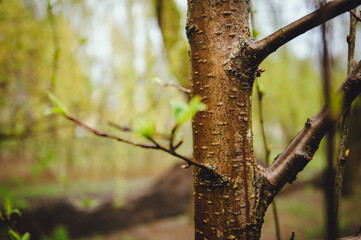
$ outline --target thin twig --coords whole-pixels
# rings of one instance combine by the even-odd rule
[[[354,18],[355,20],[356,18],[356,20],[361,22],[361,17],[358,15],[357,15],[355,10],[351,10],[349,11],[350,13]]]
[[[346,160],[348,156],[347,147],[347,141],[349,129],[350,117],[350,113],[351,105],[346,111],[343,117],[341,128],[339,149],[337,163],[335,181],[335,202],[334,213],[337,217],[341,196],[343,177],[344,167]],[[356,35],[357,19],[355,16],[355,9],[350,11],[350,32],[347,37],[348,49],[347,74],[351,72],[352,68],[354,65],[355,43],[356,39]]]
[[[264,123],[263,106],[262,102],[264,93],[260,90],[260,86],[258,82],[256,85],[258,97],[258,105],[260,122],[264,148],[265,154],[266,163],[266,167],[268,167],[270,163],[270,150],[267,139],[265,131]],[[275,228],[277,240],[281,240],[280,228],[279,223],[278,213],[277,212],[276,199],[274,199],[272,203],[273,216],[275,224]]]
[[[122,126],[113,122],[108,122],[109,126],[111,126],[115,128],[120,131],[125,132],[132,132],[133,130],[133,128],[129,126]]]
[[[110,121],[109,123],[108,121],[108,125],[120,131],[125,132],[134,132],[134,129],[130,126],[125,125],[123,126],[116,123]],[[171,136],[167,134],[156,132],[155,135],[157,137],[159,137],[165,140],[170,140]]]
[[[51,78],[49,90],[51,92],[53,92],[56,85],[57,76],[58,72],[59,65],[60,51],[59,41],[56,18],[53,13],[53,8],[52,4],[50,0],[48,0],[47,5],[47,11],[50,24],[52,33],[52,37],[53,47],[54,48],[53,53]]]
[[[174,145],[172,144],[174,144],[174,140],[176,132],[178,128],[178,125],[176,125],[172,128],[171,135],[169,143],[169,148],[171,151],[175,151]]]
[[[290,240],[294,240],[295,238],[295,233],[293,231],[290,239]]]
[[[163,83],[162,86],[167,87],[173,87],[184,93],[188,94],[187,95],[191,94],[191,90],[183,87],[177,84],[173,83]]]
[[[134,146],[151,149],[157,149],[157,146],[153,145],[139,143],[122,138],[115,135],[99,131],[93,128],[92,128],[79,120],[71,116],[67,115],[64,116],[71,121],[72,121],[85,130],[98,136],[112,139],[129,144]]]
[[[259,114],[261,129],[263,140],[265,155],[266,162],[266,166],[268,167],[270,163],[270,149],[268,145],[268,143],[265,131],[264,123],[263,106],[262,102],[264,94],[265,93],[261,91],[259,81],[259,79],[256,85],[258,97],[258,104]],[[276,236],[277,240],[281,240],[279,221],[276,203],[276,199],[273,199],[271,206],[272,205],[273,216],[275,224],[275,228]],[[252,8],[250,12],[252,31],[256,30],[255,29],[255,24],[253,11]]]
[[[175,150],[181,146],[184,141],[184,135],[174,147],[173,146],[174,150]]]
[[[101,137],[113,139],[122,142],[138,147],[149,149],[162,150],[160,151],[166,152],[173,156],[182,159],[188,164],[184,166],[189,168],[192,164],[193,165],[202,169],[213,172],[215,175],[219,175],[219,177],[223,177],[207,166],[204,165],[196,162],[192,159],[177,153],[173,150],[164,147],[155,140],[156,139],[151,138],[147,138],[152,144],[147,144],[139,143],[119,137],[115,135],[99,131],[87,125],[81,121],[73,117],[66,114],[64,114],[64,117],[78,125],[80,127],[89,132],[93,134]]]

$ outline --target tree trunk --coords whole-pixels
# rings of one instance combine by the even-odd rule
[[[196,115],[193,121],[194,158],[198,162],[207,166],[216,172],[219,176],[198,168],[194,170],[195,227],[195,239],[259,239],[265,208],[260,217],[256,217],[258,195],[255,178],[258,173],[253,152],[251,122],[252,85],[253,85],[255,69],[235,69],[228,60],[232,57],[232,48],[250,40],[250,34],[248,21],[249,15],[249,1],[224,1],[219,0],[201,1],[188,0],[188,11],[187,34],[191,49],[190,53],[192,70],[192,95],[200,95],[203,101],[208,107],[207,111],[200,112]]]
[[[255,41],[250,37],[249,22],[249,0],[188,0],[188,11],[186,31],[190,46],[192,96],[199,95],[208,107],[206,111],[199,111],[192,121],[194,161],[198,167],[194,169],[195,239],[259,239],[265,211],[281,188],[288,182],[294,181],[298,173],[304,169],[315,153],[322,138],[361,91],[361,62],[358,63],[332,98],[344,99],[344,104],[340,104],[331,119],[327,104],[313,117],[308,119],[305,126],[280,155],[275,160],[271,166],[265,169],[256,163],[253,151],[253,139],[251,127],[252,90],[254,79],[263,72],[257,67],[266,57],[292,39],[317,26],[361,4],[361,0],[341,0],[329,2],[317,10],[271,34],[262,40]]]

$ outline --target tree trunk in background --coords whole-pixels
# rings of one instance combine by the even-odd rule
[[[188,0],[188,18],[186,30],[191,49],[190,53],[192,70],[192,95],[201,95],[203,103],[207,104],[208,110],[198,113],[192,123],[193,129],[194,157],[196,161],[213,169],[223,177],[213,175],[205,170],[194,168],[195,230],[195,239],[259,239],[265,208],[260,215],[256,213],[256,202],[258,198],[255,177],[257,173],[252,143],[251,114],[252,87],[254,79],[254,69],[234,69],[229,63],[232,47],[242,42],[246,42],[250,40],[249,22],[249,1],[222,1],[218,0],[200,1]]]
[[[358,180],[360,176],[359,174],[360,170],[361,156],[361,103],[361,97],[358,97],[355,102],[352,106],[350,127],[349,140],[348,140],[350,148],[350,154],[345,165],[343,185],[342,191],[346,196],[352,194],[356,186],[359,182]]]
[[[174,77],[177,78],[178,82],[181,86],[185,87],[189,86],[190,70],[188,55],[188,44],[181,33],[185,30],[181,26],[181,15],[176,4],[174,0],[155,0],[155,4],[156,14],[159,26],[161,30],[163,38],[163,43],[166,50],[170,69],[171,72]]]

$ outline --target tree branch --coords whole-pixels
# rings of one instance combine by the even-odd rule
[[[302,34],[341,14],[350,10],[356,7],[361,4],[361,0],[338,0],[327,3],[323,6],[317,10],[284,27],[275,32],[261,40],[249,44],[246,48],[246,53],[254,58],[249,60],[253,66],[258,65],[269,55],[283,45],[288,42]]]
[[[220,175],[208,167],[204,165],[200,164],[196,162],[192,159],[182,155],[175,152],[175,149],[180,145],[179,143],[175,146],[173,150],[171,149],[166,148],[161,145],[155,140],[152,138],[146,138],[153,144],[147,144],[139,143],[119,137],[115,135],[99,131],[89,126],[77,119],[73,117],[66,114],[63,114],[65,118],[73,122],[85,130],[93,134],[101,137],[113,139],[122,142],[138,147],[149,149],[160,150],[168,153],[175,157],[179,158],[183,160],[188,164],[183,167],[187,168],[193,165],[205,170],[210,171],[217,175]]]
[[[131,126],[125,125],[120,125],[116,123],[110,121],[109,120],[108,125],[122,132],[130,132],[128,133],[134,132],[134,130]],[[166,134],[157,132],[156,131],[155,136],[165,140],[170,140],[171,136],[168,134]]]
[[[296,176],[308,163],[312,158],[318,147],[321,140],[328,130],[335,124],[337,120],[346,110],[351,103],[361,91],[361,61],[360,61],[342,84],[337,92],[333,95],[331,99],[335,100],[335,106],[328,110],[325,106],[312,118],[308,119],[304,127],[282,153],[278,156],[270,167],[266,169],[265,174],[269,182],[274,186],[280,189],[288,182],[291,182],[295,180]],[[331,115],[335,117],[327,117]]]
[[[183,87],[175,83],[163,83],[162,85],[165,87],[173,87],[186,94],[189,95],[191,94],[191,90]]]
[[[342,118],[342,122],[341,127],[339,149],[337,163],[335,181],[335,197],[334,195],[335,200],[334,215],[337,216],[338,214],[338,210],[340,202],[341,196],[343,177],[344,167],[346,160],[348,156],[347,144],[347,140],[349,131],[350,115],[351,105],[345,112]],[[347,38],[348,46],[348,52],[347,71],[348,75],[350,73],[354,64],[354,60],[356,37],[357,20],[354,16],[355,9],[350,11],[350,33]]]
[[[360,16],[355,13],[356,12],[350,11],[350,13],[356,20],[361,22],[361,20]]]

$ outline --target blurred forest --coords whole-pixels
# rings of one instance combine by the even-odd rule
[[[144,191],[178,161],[165,153],[140,149],[110,140],[94,136],[57,115],[48,114],[52,104],[47,95],[50,92],[57,96],[69,112],[92,127],[139,141],[145,141],[140,134],[119,131],[109,123],[135,128],[140,121],[155,123],[157,133],[169,134],[174,123],[170,101],[187,102],[189,97],[176,89],[164,86],[173,82],[187,88],[189,80],[188,44],[185,36],[186,2],[179,0],[105,0],[0,0],[0,202],[10,199],[20,209],[30,209],[40,202],[45,203],[58,199],[68,199],[79,208],[89,210],[99,206],[107,196],[111,196],[116,207],[121,208],[126,197],[131,193]],[[301,39],[303,46],[293,41],[261,66],[267,70],[258,81],[266,91],[264,102],[265,127],[271,150],[272,160],[303,126],[306,119],[316,113],[323,103],[318,50],[320,30],[316,28]],[[293,184],[286,189],[289,193],[281,194],[278,201],[282,231],[288,238],[294,230],[300,239],[319,239],[323,232],[323,203],[322,192],[318,187],[325,164],[323,145],[307,168],[299,175],[300,189],[291,191]],[[361,113],[361,102],[359,98],[354,107],[351,135],[351,152],[352,162],[346,173],[347,196],[342,200],[340,223],[342,232],[353,234],[361,223],[360,213],[356,211],[361,203],[361,195],[359,170],[361,137],[360,123]],[[81,239],[188,239],[192,234],[191,205],[189,211],[176,217],[138,226],[105,236],[99,235]],[[254,0],[256,27],[253,31],[254,37],[259,38],[297,18],[294,13],[280,10],[280,1]],[[346,76],[347,35],[348,17],[344,15],[328,27],[340,30],[336,36],[329,36],[332,48],[332,77],[335,88]],[[257,97],[255,95],[253,125],[256,157],[261,161],[264,157],[263,146],[258,113]],[[192,140],[190,123],[181,127],[180,137],[185,136],[185,141],[180,150],[184,155],[192,156]],[[58,226],[47,239],[71,239],[66,227]],[[273,239],[272,217],[266,217],[263,239]],[[315,7],[304,0],[301,12],[307,13]],[[6,232],[0,234],[0,239],[9,239]]]

